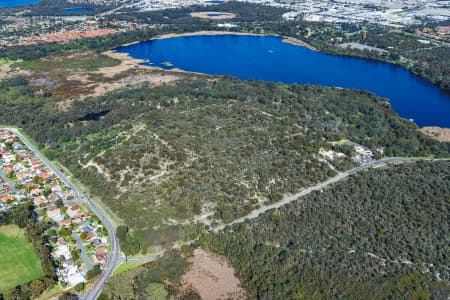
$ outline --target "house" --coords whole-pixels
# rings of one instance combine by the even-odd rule
[[[74,286],[79,283],[85,281],[84,277],[82,275],[79,270],[77,266],[73,264],[73,261],[72,264],[66,263],[66,267],[62,270],[60,270],[60,274],[64,282],[67,282],[69,286]]]
[[[98,247],[102,245],[103,243],[101,239],[97,238],[93,239],[91,242],[90,240],[91,244],[95,247]]]
[[[33,201],[34,205],[38,207],[39,206],[43,204],[43,203],[47,203],[48,202],[45,198],[41,197],[36,197]]]
[[[73,218],[78,215],[78,214],[80,210],[80,206],[78,205],[74,205],[70,207],[69,208],[66,212],[69,216],[71,218]]]
[[[58,208],[55,209],[47,211],[47,216],[56,222],[59,222],[63,220],[64,218],[64,217],[61,213],[60,209]]]
[[[53,254],[54,258],[58,258],[62,256],[64,257],[64,260],[68,260],[72,258],[68,245],[64,243],[58,243],[58,245],[56,249]]]
[[[43,190],[38,188],[36,188],[32,189],[29,193],[32,197],[33,196],[41,195],[43,192]]]
[[[97,248],[96,248],[94,256],[95,256],[95,261],[101,264],[104,264],[106,262],[107,256],[107,249],[104,247],[99,247]]]
[[[38,175],[40,176],[39,177],[45,180],[48,180],[52,179],[53,174],[46,172]]]
[[[71,225],[72,221],[69,217],[68,219],[62,220],[60,223],[61,226],[67,227]]]
[[[7,155],[4,155],[2,156],[4,161],[7,163],[10,163],[16,161],[16,159],[15,155],[11,154]]]
[[[2,202],[6,204],[7,202],[8,204],[8,202],[13,200],[13,197],[10,195],[6,195],[2,197],[1,200]]]
[[[79,224],[83,221],[82,220],[79,216],[77,216],[73,218],[72,221],[74,224]]]
[[[87,235],[86,240],[89,241],[90,241],[97,237],[96,233],[94,231],[90,231]]]
[[[58,200],[58,196],[55,194],[53,193],[48,196],[49,201],[54,202],[57,200]]]
[[[4,167],[4,168],[6,172],[12,172],[14,169],[14,165],[10,164],[6,164]]]

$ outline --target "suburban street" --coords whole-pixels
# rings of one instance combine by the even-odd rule
[[[55,166],[25,137],[16,128],[1,128],[12,132],[40,159],[44,162],[50,170],[56,174],[65,185],[73,190],[75,197],[75,201],[85,203],[93,213],[97,215],[101,221],[107,228],[111,244],[110,253],[107,262],[103,271],[94,283],[80,299],[87,300],[94,300],[100,295],[104,285],[112,275],[115,268],[124,263],[131,262],[143,262],[155,260],[165,255],[164,252],[158,254],[139,257],[126,258],[120,255],[120,249],[114,226],[107,215],[86,195],[81,192],[59,169]],[[311,186],[299,192],[292,195],[286,195],[281,201],[268,205],[262,207],[251,212],[247,215],[231,222],[211,229],[213,231],[217,232],[229,226],[247,221],[256,218],[269,210],[279,208],[290,203],[315,191],[319,191],[352,175],[369,169],[383,166],[389,164],[394,164],[405,163],[420,160],[426,160],[431,158],[390,157],[372,161],[359,166],[344,172],[337,172],[337,175],[313,186]],[[79,237],[75,236],[75,238],[79,243]]]
[[[87,271],[91,270],[93,267],[89,260],[88,256],[83,246],[83,244],[77,232],[73,232],[71,236],[75,239],[79,249],[81,250],[81,256],[84,262]]]
[[[40,159],[55,173],[65,185],[73,190],[75,197],[78,201],[86,203],[90,210],[99,217],[101,221],[107,228],[111,245],[110,253],[105,268],[91,288],[80,299],[91,300],[96,299],[100,294],[104,285],[112,274],[119,260],[120,252],[119,242],[115,232],[115,229],[112,223],[109,219],[92,201],[88,196],[83,194],[59,169],[55,166],[31,143],[15,128],[3,128],[12,132]]]

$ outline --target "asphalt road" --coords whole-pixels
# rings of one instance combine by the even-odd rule
[[[95,204],[88,196],[84,194],[74,185],[71,182],[62,172],[49,161],[46,157],[15,128],[3,128],[14,133],[37,157],[43,161],[52,172],[68,187],[72,189],[77,200],[81,202],[85,202],[91,211],[98,216],[101,221],[106,227],[108,231],[111,246],[109,256],[105,268],[94,283],[89,289],[80,299],[87,300],[95,300],[100,294],[104,285],[113,273],[115,268],[118,263],[120,256],[120,251],[119,242],[115,232],[115,229],[112,223],[109,219]]]
[[[71,236],[75,239],[79,249],[81,250],[81,256],[84,262],[87,271],[91,270],[93,267],[85,250],[82,242],[77,232],[74,231]]]
[[[53,171],[61,180],[67,186],[73,190],[78,201],[84,201],[95,215],[96,214],[103,223],[108,229],[111,245],[110,255],[104,270],[89,289],[80,299],[87,300],[95,300],[100,294],[104,285],[113,273],[114,269],[122,263],[127,262],[141,262],[154,260],[163,256],[164,253],[151,256],[136,257],[126,259],[120,256],[119,242],[115,232],[115,228],[109,219],[92,201],[88,196],[84,194],[74,185],[69,180],[61,171],[57,168],[32,144],[15,128],[3,128],[11,131]],[[347,171],[339,173],[334,177],[303,190],[298,193],[284,197],[281,201],[260,208],[241,218],[237,219],[232,222],[217,227],[213,229],[216,232],[228,226],[256,218],[263,213],[269,210],[283,206],[315,191],[321,190],[352,175],[368,169],[392,163],[402,163],[414,161],[424,158],[391,157],[373,161]]]

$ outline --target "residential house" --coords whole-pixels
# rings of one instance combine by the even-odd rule
[[[77,216],[80,211],[80,206],[78,205],[72,205],[74,206],[70,206],[66,212],[69,216],[71,218],[75,218],[73,217]]]
[[[47,211],[47,216],[56,222],[59,222],[63,220],[64,218],[64,217],[61,213],[60,209],[59,208],[55,208],[57,209],[54,209]]]

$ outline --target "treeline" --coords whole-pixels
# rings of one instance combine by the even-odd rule
[[[317,192],[277,210],[272,210],[254,220],[228,228],[218,234],[207,235],[202,240],[202,245],[229,258],[244,280],[247,288],[255,290],[259,299],[447,299],[450,291],[448,262],[450,250],[448,242],[449,233],[450,162],[420,162],[374,170],[355,176],[323,192]]]
[[[328,23],[304,22],[301,16],[294,21],[283,20],[282,15],[287,10],[262,5],[232,1],[212,6],[193,6],[184,8],[147,12],[140,12],[125,9],[119,14],[104,16],[109,21],[120,20],[145,24],[152,24],[151,28],[91,39],[80,39],[76,41],[65,43],[53,43],[37,45],[0,48],[0,57],[12,59],[34,59],[69,50],[91,50],[102,51],[112,49],[131,42],[146,40],[159,34],[192,32],[206,30],[218,30],[217,21],[190,17],[190,13],[196,11],[223,11],[236,14],[236,18],[229,21],[239,26],[229,31],[275,34],[297,38],[307,42],[323,52],[340,55],[347,55],[393,63],[408,69],[415,74],[446,90],[450,89],[450,79],[449,52],[447,46],[435,47],[426,47],[417,41],[417,37],[381,27],[371,25],[345,24],[337,26]],[[362,51],[342,48],[338,45],[344,42],[356,42],[388,50],[388,54],[381,54],[374,51]],[[44,7],[53,7],[52,3],[43,1],[40,5]],[[409,61],[404,61],[401,57],[405,57]],[[362,31],[369,31],[364,36]],[[414,43],[414,48],[409,47]]]
[[[195,291],[181,289],[181,278],[185,270],[188,266],[187,258],[192,255],[192,250],[189,246],[184,246],[177,252],[170,250],[165,253],[163,257],[154,262],[148,263],[119,274],[111,278],[98,299],[103,300],[137,299],[141,300],[148,299],[171,299],[175,297],[175,299],[197,300],[201,299]]]
[[[172,25],[189,25],[198,26],[198,24],[210,24],[214,26],[219,22],[223,22],[223,20],[216,21],[208,19],[202,19],[189,16],[193,12],[202,12],[215,11],[232,13],[237,16],[229,21],[234,23],[261,22],[278,22],[282,21],[282,15],[290,10],[286,9],[252,3],[231,1],[215,5],[195,6],[191,6],[174,9],[169,9],[157,11],[141,12],[137,12],[132,9],[123,9],[120,14],[107,16],[105,18],[112,20],[121,20],[133,22]]]
[[[38,297],[40,295],[47,289],[53,286],[57,283],[57,277],[55,271],[56,266],[54,262],[51,258],[51,251],[45,243],[45,238],[44,233],[49,224],[41,223],[37,222],[37,217],[34,213],[32,203],[26,203],[16,207],[12,207],[9,211],[0,214],[0,225],[14,224],[25,230],[26,237],[31,242],[36,253],[39,256],[44,273],[43,277],[34,280],[30,282],[16,287],[7,291],[2,296],[0,293],[0,299],[11,300],[25,300]]]
[[[92,2],[87,5],[72,2],[65,0],[41,0],[37,2],[37,3],[19,6],[0,8],[0,15],[14,15],[25,10],[25,13],[21,14],[25,17],[38,16],[59,16],[78,15],[81,13],[69,12],[63,10],[66,8],[81,7],[79,6],[90,8],[94,10],[91,12],[82,12],[83,15],[92,15],[100,13],[108,10],[113,9],[117,6],[109,5],[103,5],[95,4],[95,2]]]
[[[78,39],[78,40],[65,43],[50,43],[27,46],[17,46],[0,48],[0,57],[12,59],[12,60],[21,59],[30,60],[45,57],[49,55],[72,50],[87,50],[91,49],[99,52],[118,47],[126,43],[141,40],[145,40],[157,35],[159,31],[150,29],[145,31],[134,31],[88,39],[90,38]]]
[[[48,157],[57,159],[98,196],[134,230],[131,236],[124,234],[122,241],[129,245],[123,247],[130,254],[145,252],[148,247],[158,243],[168,245],[177,240],[190,239],[197,228],[187,228],[170,223],[161,225],[169,220],[183,220],[201,214],[204,205],[212,205],[214,213],[211,219],[228,221],[248,213],[261,205],[262,201],[273,202],[280,200],[284,193],[297,191],[334,175],[327,165],[319,162],[315,157],[321,147],[330,147],[329,142],[348,139],[374,149],[383,148],[386,156],[448,156],[450,144],[437,142],[421,134],[413,123],[399,118],[390,109],[388,101],[363,91],[354,91],[314,86],[288,85],[256,81],[244,81],[231,78],[209,81],[191,79],[166,86],[154,87],[145,86],[113,92],[102,97],[73,102],[66,111],[57,108],[56,97],[37,94],[25,84],[23,78],[17,77],[1,84],[0,122],[20,126],[40,144]],[[94,167],[82,168],[91,160],[108,172],[108,179]],[[148,180],[166,169],[171,175],[155,181]],[[85,121],[86,116],[107,111],[99,120]],[[138,134],[133,134],[133,126],[142,127]]]

